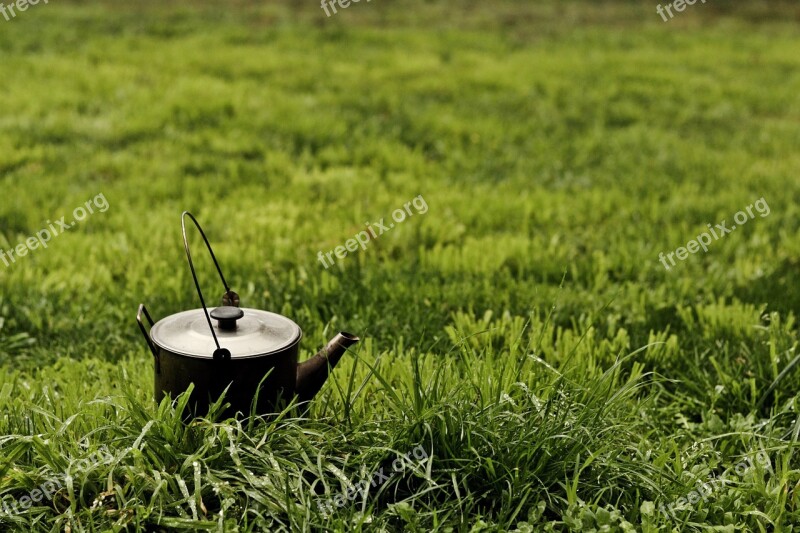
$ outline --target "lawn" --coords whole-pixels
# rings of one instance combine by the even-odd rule
[[[0,25],[0,531],[797,531],[800,524],[800,375],[797,316],[800,311],[800,6],[792,2],[697,2],[664,23],[653,2],[376,0],[351,4],[328,17],[315,1],[63,2],[33,5]],[[303,327],[300,359],[309,357],[340,329],[360,336],[305,414],[293,408],[266,417],[183,419],[182,401],[153,401],[153,360],[134,318],[142,301],[156,319],[199,306],[181,241],[181,211],[197,215],[242,306],[283,313]],[[223,291],[199,238],[190,236],[199,278],[212,306]],[[335,250],[370,226],[376,234],[363,248],[338,258]]]

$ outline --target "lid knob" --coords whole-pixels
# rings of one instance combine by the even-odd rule
[[[237,326],[236,322],[244,316],[243,310],[237,307],[229,306],[221,306],[214,309],[210,312],[210,316],[218,321],[218,325],[221,330],[235,330]]]

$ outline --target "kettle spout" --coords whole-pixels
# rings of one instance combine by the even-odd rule
[[[318,353],[313,357],[298,365],[296,389],[299,402],[306,402],[311,400],[321,389],[329,374],[329,370],[334,368],[348,348],[360,340],[357,336],[344,332],[340,332]]]

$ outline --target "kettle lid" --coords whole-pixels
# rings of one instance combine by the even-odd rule
[[[221,347],[227,349],[233,358],[243,358],[267,355],[282,351],[298,343],[302,336],[302,332],[299,326],[289,318],[278,314],[262,310],[241,307],[240,313],[231,314],[231,308],[223,307],[209,309],[211,316],[217,320],[211,331],[204,309],[196,309],[182,312],[165,317],[152,326],[151,335],[152,341],[158,346],[166,351],[185,356],[212,359],[217,348],[214,336],[215,335]]]

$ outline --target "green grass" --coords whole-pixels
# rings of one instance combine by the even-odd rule
[[[793,531],[800,521],[798,313],[800,252],[800,56],[799,7],[789,2],[697,3],[668,24],[660,21],[653,2],[375,2],[359,2],[328,19],[315,2],[235,2],[41,3],[0,26],[0,248],[6,251],[101,193],[110,205],[0,272],[0,497],[10,503],[58,479],[57,491],[19,514],[0,514],[0,529],[15,531],[317,531]],[[343,360],[304,419],[290,411],[265,419],[223,420],[215,413],[187,424],[173,405],[152,402],[152,360],[133,319],[140,301],[158,318],[198,306],[180,239],[180,212],[186,208],[198,216],[242,305],[284,313],[303,327],[302,359],[315,352],[338,329],[364,338]],[[420,194],[429,207],[326,270],[316,259]],[[667,271],[657,259],[763,197],[771,209]],[[327,514],[317,502],[334,498],[416,448],[427,456]],[[661,512],[711,476],[727,478],[704,499],[665,515]],[[198,250],[199,274],[209,301],[222,294],[213,269]],[[736,471],[748,456],[754,466]]]

